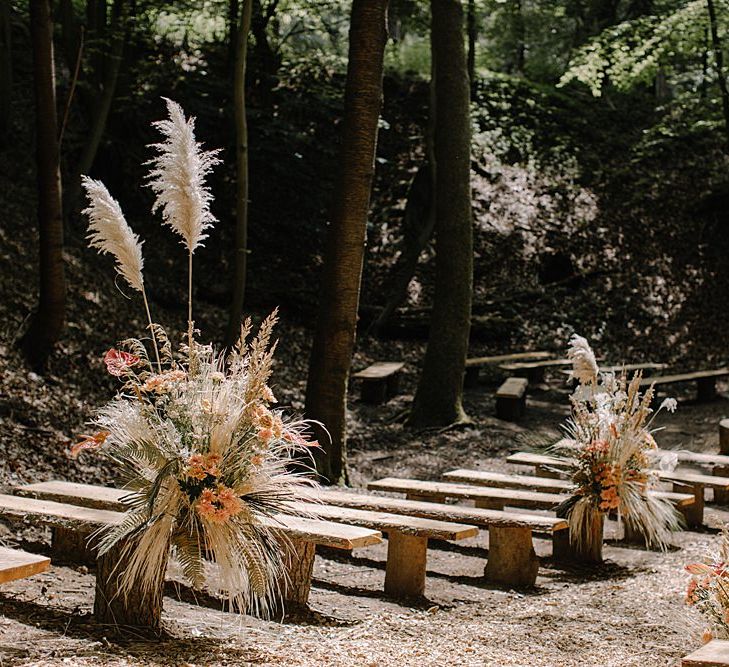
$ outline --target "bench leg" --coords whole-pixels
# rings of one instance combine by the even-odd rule
[[[398,531],[391,531],[388,535],[388,547],[384,590],[387,595],[400,598],[409,598],[420,597],[424,594],[426,574],[427,538],[408,535]]]
[[[576,560],[574,550],[571,545],[568,528],[564,528],[562,529],[553,531],[552,536],[552,543],[553,547],[552,552],[552,559],[556,562],[571,562]]]
[[[124,553],[124,542],[118,544],[97,560],[96,587],[94,605],[94,617],[98,623],[113,625],[139,627],[148,631],[159,632],[161,628],[161,619],[163,595],[167,556],[163,560],[159,571],[155,573],[156,579],[153,589],[147,593],[137,589],[130,590],[126,596],[120,591],[120,577],[129,565],[129,555]]]
[[[694,528],[703,526],[704,498],[704,484],[686,484],[675,482],[673,484],[673,491],[680,493],[689,493],[694,495],[694,502],[687,506],[683,506],[678,508],[684,516],[688,528]]]
[[[479,367],[475,366],[473,367],[468,367],[465,369],[464,380],[464,388],[476,388],[479,383]]]
[[[439,495],[419,495],[415,493],[409,493],[405,495],[407,500],[411,500],[423,502],[438,503],[446,503],[446,497]]]
[[[496,417],[505,421],[517,421],[523,417],[526,407],[526,397],[518,398],[508,398],[496,397]]]
[[[719,446],[720,454],[729,454],[729,419],[723,419],[719,424]]]
[[[473,502],[476,508],[495,510],[503,511],[505,504],[505,500],[501,499],[477,499]]]
[[[387,382],[383,379],[379,379],[375,380],[361,380],[361,398],[362,402],[375,405],[385,403],[387,400]]]
[[[716,399],[716,379],[712,377],[708,378],[702,378],[697,380],[697,400],[700,402],[707,402]]]
[[[284,578],[280,586],[285,606],[307,606],[309,598],[316,547],[313,542],[295,539],[285,540],[286,558],[286,570]]]
[[[534,550],[531,529],[527,527],[489,526],[489,545],[488,558],[484,573],[487,580],[491,582],[515,588],[526,588],[534,586],[539,566],[539,562]]]
[[[52,527],[51,555],[52,561],[57,564],[67,563],[74,564],[94,565],[96,562],[96,555],[94,551],[87,543],[90,534],[83,531],[69,529],[61,527]]]
[[[714,489],[714,502],[721,505],[729,505],[729,491],[722,489]],[[729,477],[729,466],[715,466],[712,471],[713,476],[725,477]]]
[[[386,396],[388,400],[398,395],[400,382],[399,373],[395,373],[388,377],[386,381]]]
[[[540,384],[544,383],[545,377],[545,367],[538,367],[536,368],[528,369],[527,376],[528,381],[529,385],[533,387]]]

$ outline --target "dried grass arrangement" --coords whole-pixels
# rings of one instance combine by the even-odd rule
[[[685,569],[692,575],[689,581],[686,596],[686,602],[697,610],[708,624],[703,633],[703,639],[706,643],[712,639],[729,639],[729,535],[725,530],[722,534],[720,546],[716,553],[707,554],[702,562],[697,562],[687,565]]]
[[[681,518],[669,500],[655,497],[648,492],[657,486],[658,480],[654,470],[657,447],[652,426],[656,413],[651,407],[655,395],[652,385],[644,394],[640,392],[641,374],[636,372],[630,381],[627,376],[600,372],[593,352],[585,338],[576,335],[571,338],[568,354],[573,364],[572,375],[579,383],[571,399],[572,413],[565,427],[567,438],[551,450],[570,462],[575,491],[558,509],[558,514],[567,518],[570,525],[570,539],[576,550],[585,560],[597,562],[602,561],[602,525],[606,514],[613,513],[632,531],[644,535],[647,545],[664,549],[668,546],[671,532],[679,529]],[[676,400],[666,399],[659,409],[676,410]]]
[[[74,456],[85,449],[97,450],[116,465],[128,494],[124,500],[127,510],[123,522],[97,534],[100,555],[122,545],[128,567],[121,574],[120,590],[126,595],[133,589],[150,592],[157,585],[171,546],[187,579],[196,588],[211,584],[237,611],[251,610],[263,615],[277,607],[284,574],[285,544],[260,519],[285,511],[291,515],[290,501],[311,500],[314,483],[304,472],[291,472],[290,462],[317,444],[306,440],[306,422],[289,418],[271,406],[277,402],[269,385],[275,345],[271,340],[277,313],[265,320],[254,338],[250,320],[245,322],[236,348],[227,356],[195,340],[190,286],[187,340],[176,353],[164,329],[152,320],[144,288],[141,242],[125,220],[119,205],[100,182],[85,178],[90,245],[115,257],[117,271],[143,298],[151,338],[127,340],[104,357],[108,371],[122,382],[120,394],[100,410],[94,422],[97,431],[72,448]],[[168,99],[169,119],[156,124],[166,141],[155,146],[159,155],[152,161],[151,186],[157,197],[153,210],[162,209],[165,223],[181,236],[187,250],[191,276],[193,254],[214,221],[209,209],[211,199],[204,178],[216,161],[215,153],[202,151],[194,136],[194,120],[186,119],[180,107]]]

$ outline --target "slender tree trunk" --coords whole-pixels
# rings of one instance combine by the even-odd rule
[[[0,0],[0,146],[6,144],[10,133],[11,115],[11,106],[13,82],[12,67],[12,8],[9,0]]]
[[[515,42],[515,59],[514,68],[517,74],[523,75],[525,71],[525,67],[526,47],[525,43],[526,37],[526,30],[523,13],[523,0],[513,0],[513,27]]]
[[[729,95],[723,61],[723,52],[719,38],[717,20],[714,2],[713,0],[707,0],[707,6],[709,15],[710,31],[715,63],[717,79],[721,95],[723,112],[725,125],[725,131],[727,135],[727,140],[729,143]]]
[[[238,48],[237,52],[234,79],[234,98],[236,133],[236,173],[237,177],[234,276],[233,291],[225,340],[226,347],[231,347],[239,338],[245,294],[247,266],[248,192],[249,188],[248,165],[248,135],[245,92],[247,57],[247,46],[251,22],[252,0],[243,0],[240,23],[237,38]]]
[[[467,28],[468,40],[468,45],[467,64],[472,99],[474,97],[475,85],[475,76],[476,46],[478,33],[477,26],[476,5],[475,0],[468,0]]]
[[[346,480],[346,415],[347,383],[355,339],[367,220],[374,170],[379,118],[382,100],[382,86],[384,51],[387,37],[386,21],[388,0],[353,0],[349,38],[349,53],[338,185],[335,191],[330,225],[327,237],[321,281],[319,311],[310,362],[306,395],[306,413],[309,418],[321,421],[328,429],[331,440],[324,434],[318,434],[324,450],[317,455],[317,468],[321,476],[330,483],[339,483]]]
[[[38,368],[43,367],[62,331],[65,314],[65,284],[63,260],[63,228],[61,202],[61,181],[60,174],[53,46],[53,24],[49,0],[30,0],[30,19],[34,72],[33,80],[36,111],[36,145],[38,192],[39,248],[39,304],[28,329],[21,341],[21,345],[29,361]]]
[[[238,36],[238,25],[240,9],[240,0],[228,0],[228,13],[227,17],[228,39],[228,71],[234,70],[238,48],[237,42]]]
[[[435,153],[436,267],[435,290],[429,339],[421,375],[409,420],[410,425],[416,427],[449,425],[466,419],[462,404],[462,389],[470,328],[473,264],[470,174],[471,134],[469,92],[466,57],[463,40],[463,13],[460,0],[432,0],[431,44],[435,67],[435,105],[436,113],[434,149]]]
[[[81,176],[89,173],[93,165],[104,135],[115,94],[127,33],[128,8],[124,0],[115,0],[112,13],[113,21],[111,28],[111,44],[107,62],[104,67],[105,76],[91,127],[78,164],[72,176],[71,181],[64,204],[64,213],[68,214],[75,209],[81,194]]]

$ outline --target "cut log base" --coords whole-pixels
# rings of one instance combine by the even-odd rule
[[[90,533],[73,529],[67,529],[59,526],[52,528],[51,549],[51,556],[54,563],[61,564],[74,564],[95,565],[97,560],[95,550],[88,544],[89,534]]]
[[[729,455],[729,419],[723,419],[719,424],[719,445],[720,453],[725,455]]]
[[[408,535],[398,531],[391,531],[388,536],[388,550],[384,590],[387,595],[399,598],[413,598],[422,597],[424,593],[426,577],[427,538]]]
[[[535,585],[539,565],[539,561],[534,551],[531,528],[525,527],[503,527],[491,526],[489,530],[489,547],[488,558],[484,573],[487,581],[512,588],[531,588]]]
[[[729,505],[729,490],[714,488],[714,502],[723,506]],[[715,466],[712,470],[713,476],[725,477],[729,476],[729,466]]]
[[[286,570],[284,578],[280,585],[285,611],[299,609],[308,605],[316,547],[313,542],[296,539],[282,540],[282,544],[286,550]]]
[[[155,584],[151,592],[144,594],[138,589],[132,588],[126,596],[120,591],[121,575],[129,565],[130,554],[124,552],[125,542],[121,542],[97,559],[96,589],[94,605],[94,618],[98,623],[124,627],[131,627],[151,634],[160,634],[162,629],[161,619],[165,573],[167,564],[167,554],[155,574]]]

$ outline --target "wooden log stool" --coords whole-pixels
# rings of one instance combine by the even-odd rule
[[[496,393],[496,414],[498,418],[507,421],[518,421],[524,415],[526,408],[526,395],[528,384],[528,379],[512,377],[507,379],[499,388]]]
[[[397,362],[378,362],[356,373],[351,377],[361,381],[361,400],[366,403],[373,404],[382,404],[399,393],[399,375],[405,363]]]
[[[722,419],[719,424],[719,445],[720,453],[725,455],[729,454],[729,419]]]

